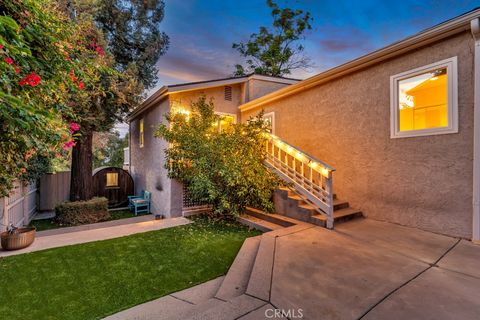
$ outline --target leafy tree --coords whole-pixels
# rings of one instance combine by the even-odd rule
[[[116,132],[105,132],[95,133],[93,136],[93,167],[97,168],[105,166],[123,167],[124,159],[124,148],[128,147],[128,135],[122,138],[119,133],[115,131]]]
[[[98,3],[99,8],[96,12],[94,18],[105,35],[109,48],[115,59],[117,69],[126,71],[131,64],[137,65],[136,76],[147,89],[154,87],[157,80],[157,70],[155,66],[159,58],[167,51],[169,43],[169,38],[165,33],[160,30],[160,24],[164,17],[164,9],[165,5],[163,0],[151,0],[147,1],[141,0],[99,0]]]
[[[234,43],[232,47],[238,51],[241,55],[246,58],[246,67],[238,63],[235,67],[234,75],[239,76],[251,73],[274,76],[281,76],[290,74],[292,70],[299,69],[305,69],[311,66],[311,60],[303,55],[304,47],[299,43],[304,37],[304,33],[311,28],[311,24],[312,19],[309,12],[303,12],[303,10],[286,8],[282,9],[271,0],[267,0],[267,5],[271,10],[271,14],[273,18],[273,28],[260,27],[259,33],[251,34],[248,42]]]
[[[201,97],[198,101],[192,104],[192,111],[188,118],[179,113],[171,113],[166,115],[169,125],[161,124],[156,132],[156,137],[164,138],[170,145],[166,152],[166,167],[170,178],[177,179],[187,185],[189,194],[198,200],[212,204],[216,215],[239,215],[248,205],[269,211],[273,211],[273,204],[271,200],[273,191],[279,185],[279,179],[264,166],[263,162],[266,156],[264,144],[266,125],[260,115],[245,124],[233,124],[221,131],[211,123],[218,123],[219,116],[214,114],[213,102],[207,102],[205,97]]]
[[[70,57],[68,51],[74,54],[85,49],[71,40],[79,30],[58,14],[52,2],[47,0],[0,1],[0,164],[0,195],[6,195],[11,188],[13,181],[18,178],[22,180],[34,180],[51,168],[47,160],[56,157],[61,158],[66,153],[63,149],[70,140],[75,130],[71,130],[68,119],[73,120],[74,115],[69,105],[71,99],[78,91],[78,86],[70,81],[68,76],[71,70],[79,70],[81,67],[76,59]]]

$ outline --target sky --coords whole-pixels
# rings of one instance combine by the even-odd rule
[[[312,61],[314,66],[308,70],[296,70],[290,76],[295,78],[304,79],[414,34],[480,6],[480,0],[437,0],[418,1],[410,0],[365,0],[361,1],[327,0],[276,0],[278,6],[309,11],[313,18],[312,29],[307,32],[303,41],[305,48],[304,52]],[[156,87],[146,94],[150,94],[163,85],[222,78],[231,75],[235,64],[244,61],[232,47],[232,42],[246,42],[251,34],[257,32],[260,26],[270,26],[273,21],[265,0],[165,0],[165,17],[159,26],[170,38],[170,45],[166,54],[160,58],[157,64],[159,80]],[[124,127],[120,131],[124,133]]]

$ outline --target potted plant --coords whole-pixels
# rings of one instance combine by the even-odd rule
[[[36,228],[34,227],[26,227],[18,228],[11,224],[7,227],[7,231],[1,233],[0,235],[1,243],[1,247],[5,250],[15,250],[22,249],[27,247],[33,243],[35,238]]]

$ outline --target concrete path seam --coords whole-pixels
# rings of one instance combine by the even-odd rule
[[[414,280],[416,279],[427,271],[434,267],[437,267],[437,263],[447,254],[460,243],[461,239],[459,239],[448,249],[432,264],[409,280],[394,289],[376,303],[372,306],[357,319],[360,320],[362,319],[370,312],[380,304],[391,296],[396,292],[410,283]]]
[[[263,307],[269,303],[264,303],[264,304],[256,308],[251,310],[246,313],[239,316],[234,319],[235,320],[239,319],[259,309]],[[262,301],[266,302],[263,300],[262,300]],[[261,300],[260,298],[259,300]]]
[[[171,294],[169,296],[180,301],[188,303],[192,305],[197,305],[194,303],[189,301],[175,296]]]
[[[272,290],[273,282],[273,277],[275,262],[276,255],[276,251],[277,237],[275,237],[274,240],[273,252],[272,265],[271,273],[270,278],[269,298],[269,301],[271,301]]]

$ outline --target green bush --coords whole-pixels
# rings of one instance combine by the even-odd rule
[[[108,199],[102,197],[100,198],[96,198],[86,201],[65,202],[56,206],[55,211],[56,215],[55,218],[55,222],[62,225],[72,225],[70,226],[94,223],[109,220],[111,217],[108,211]]]

